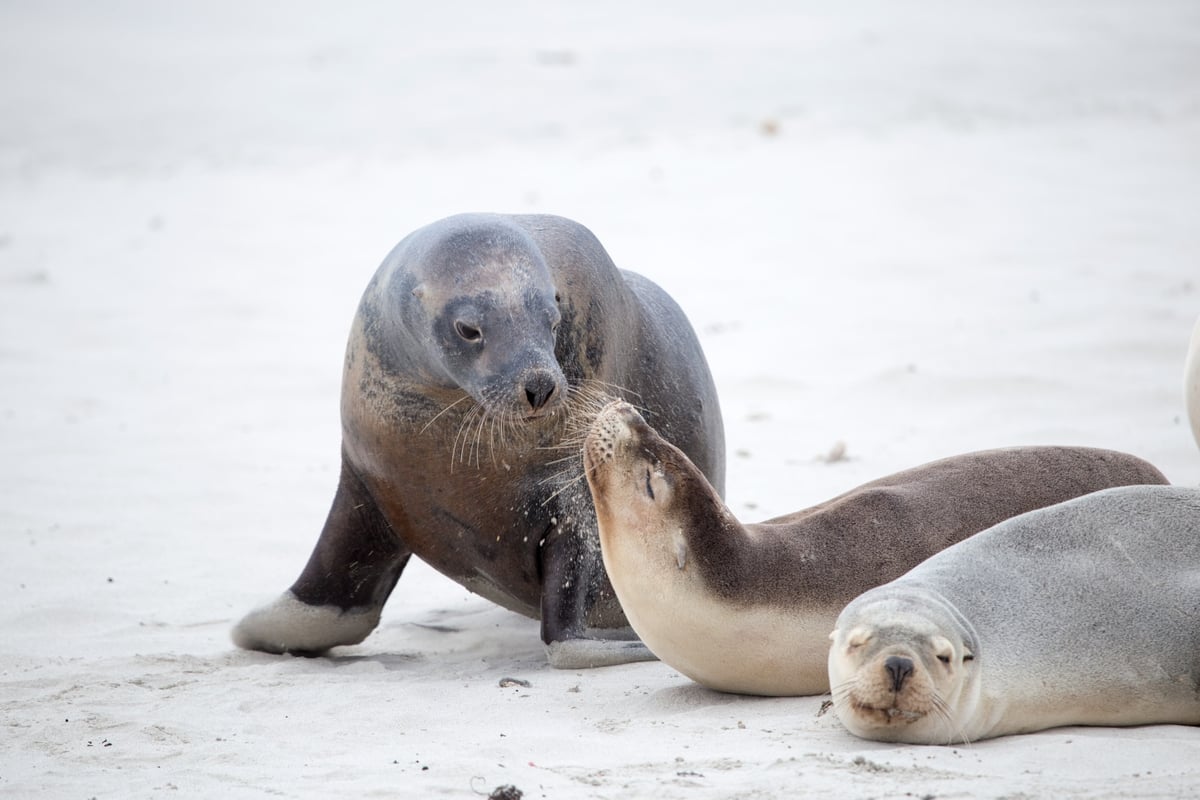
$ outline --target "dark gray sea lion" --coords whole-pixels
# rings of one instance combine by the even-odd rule
[[[250,613],[234,628],[233,639],[243,648],[311,654],[361,641],[374,627],[410,556],[415,555],[471,590],[515,611],[540,619],[551,662],[560,667],[590,666],[652,657],[632,636],[604,572],[599,552],[594,509],[585,482],[567,480],[578,475],[578,450],[555,449],[581,425],[580,412],[597,393],[627,397],[645,408],[666,436],[693,460],[718,490],[725,480],[723,428],[715,388],[700,345],[683,312],[662,289],[637,274],[618,270],[590,230],[561,217],[469,214],[447,218],[414,232],[395,247],[366,289],[353,324],[346,353],[341,404],[343,431],[341,478],[326,522],[307,565],[291,588],[271,604]],[[573,452],[575,467],[561,459]]]
[[[870,739],[925,744],[951,744],[1066,725],[1126,726],[1159,723],[1200,724],[1200,490],[1166,485],[1114,488],[1013,518],[929,558],[904,576],[855,598],[838,617],[828,662],[836,714],[852,733]]]
[[[876,480],[812,508],[756,524],[741,525],[690,458],[659,435],[629,404],[617,402],[599,413],[585,442],[585,467],[597,511],[604,564],[633,629],[658,658],[701,684],[724,691],[768,695],[806,695],[828,691],[828,636],[839,611],[859,593],[899,576],[937,551],[1017,514],[1112,486],[1167,482],[1156,468],[1136,457],[1107,450],[1060,447],[1031,447],[981,451],[940,460]]]

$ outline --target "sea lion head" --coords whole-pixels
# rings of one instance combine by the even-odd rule
[[[691,485],[683,492],[682,482],[693,484],[702,491],[706,488],[719,506],[720,501],[700,472],[684,454],[660,436],[631,404],[623,401],[614,401],[605,406],[594,419],[584,443],[584,467],[597,513],[606,560],[635,546],[643,556],[673,571],[686,571],[689,554],[684,532],[689,522]]]
[[[844,610],[830,636],[832,644],[828,657],[829,675],[835,712],[846,728],[856,735],[876,740],[926,744],[947,744],[964,739],[961,722],[972,713],[978,689],[977,641],[948,603],[914,594],[910,596],[894,593],[886,585],[859,597]]]
[[[566,400],[567,382],[555,354],[556,335],[562,317],[559,307],[560,296],[553,274],[535,243],[524,230],[500,218],[486,215],[461,215],[425,228],[400,252],[402,268],[391,273],[387,289],[388,301],[399,305],[397,317],[408,335],[399,338],[410,362],[417,361],[423,378],[446,388],[460,388],[488,414],[507,420],[527,420],[555,413]]]

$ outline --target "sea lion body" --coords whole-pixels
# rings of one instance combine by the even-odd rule
[[[828,632],[842,607],[861,592],[894,578],[940,550],[1009,517],[1097,490],[1123,484],[1166,483],[1161,473],[1148,463],[1127,454],[1084,448],[1038,447],[983,451],[940,460],[872,482],[809,509],[756,524],[741,525],[686,455],[663,439],[629,404],[613,403],[596,418],[585,444],[585,467],[598,516],[602,552],[607,571],[632,627],[657,657],[699,683],[723,691],[767,695],[807,695],[828,691]]]
[[[628,627],[610,589],[599,557],[594,510],[585,484],[565,479],[579,471],[563,461],[562,441],[570,435],[580,398],[599,391],[631,398],[646,407],[719,488],[724,480],[723,430],[715,388],[698,341],[682,310],[657,286],[639,275],[617,269],[591,231],[563,217],[467,214],[441,220],[404,238],[385,259],[363,295],[346,350],[341,406],[343,435],[341,479],[325,526],[303,574],[279,600],[248,615],[234,630],[235,643],[251,649],[313,653],[360,641],[372,630],[410,555],[415,555],[473,591],[519,613],[540,619],[553,664],[572,667],[650,657],[637,643],[595,640]]]
[[[1009,519],[932,557],[894,581],[864,593],[845,608],[837,620],[828,661],[836,713],[850,731],[865,738],[924,744],[951,744],[1066,725],[1200,724],[1200,490],[1167,485],[1114,488]]]

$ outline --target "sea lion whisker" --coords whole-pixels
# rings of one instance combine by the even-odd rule
[[[594,378],[590,378],[584,382],[589,388],[602,387],[613,390],[618,394],[612,399],[625,399],[628,394],[642,400],[643,396],[638,392],[630,388],[620,385]]]
[[[479,418],[475,429],[475,433],[472,442],[472,454],[474,458],[476,468],[482,468],[482,456],[483,432],[489,421],[491,415],[485,411]],[[467,463],[470,464],[470,458]]]
[[[595,381],[587,381],[568,387],[568,398],[580,403],[585,403],[595,408],[600,408],[615,400],[622,399],[622,389],[613,385]],[[616,393],[608,391],[609,387],[616,389]]]
[[[552,484],[557,484],[566,480],[567,484],[573,482],[578,476],[578,469],[573,467],[569,467],[557,471],[549,475],[544,477],[538,481],[539,485]],[[571,476],[568,480],[563,476]]]
[[[566,440],[562,440],[561,444],[547,445],[538,445],[533,449],[546,451],[565,450],[580,451],[583,442],[577,443]]]
[[[543,507],[567,489],[573,486],[589,475],[589,470],[586,466],[578,475],[566,482],[557,490],[544,500],[540,505]],[[594,470],[595,466],[591,468]]]
[[[469,440],[469,432],[475,418],[484,412],[482,406],[476,404],[464,414],[451,447],[451,473],[455,462],[464,463],[467,457],[467,448]]]
[[[462,402],[473,399],[470,394],[463,394],[463,396],[447,405],[430,419],[421,429],[418,435],[422,435],[441,417]]]
[[[499,419],[499,414],[488,414],[484,421],[487,428],[487,457],[491,460],[493,469],[496,465],[496,426]],[[480,427],[479,432],[479,451],[476,455],[476,461],[482,468],[482,457],[484,457],[484,428]]]
[[[577,448],[573,448],[573,452],[569,455],[564,456],[546,461],[543,463],[547,466],[569,462],[575,462],[579,460],[581,454]],[[555,448],[546,447],[541,449],[550,450]]]
[[[588,432],[586,430],[579,433],[571,433],[558,440],[557,444],[540,446],[540,449],[570,449],[581,450],[586,442]]]
[[[837,686],[831,688],[831,696],[836,701],[848,701],[850,697],[856,688],[858,682],[856,677],[852,676],[851,678],[841,683]]]
[[[502,453],[507,449],[509,438],[507,432],[510,428],[512,415],[507,411],[493,407],[485,423],[487,427],[487,445],[489,452],[489,457],[493,468],[497,467],[503,459],[497,459],[497,442]],[[481,427],[479,434],[480,444],[479,458],[482,458],[483,431]]]
[[[935,716],[941,719],[952,733],[957,735],[959,741],[968,748],[973,744],[961,726],[955,723],[949,704],[936,690],[931,696],[931,705]],[[951,738],[948,744],[953,744],[955,740]]]
[[[516,431],[513,414],[500,410],[493,413],[490,420],[488,436],[491,462],[494,468],[503,462],[503,458],[497,459],[497,448],[501,454],[509,450],[511,440],[515,437]]]
[[[459,444],[462,434],[463,429],[472,410],[468,410],[468,412],[461,418],[453,440],[451,444],[450,453],[450,465],[451,473],[453,473],[454,464],[458,459]]]

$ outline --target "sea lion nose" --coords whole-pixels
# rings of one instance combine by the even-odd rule
[[[540,411],[552,398],[557,387],[556,383],[552,376],[545,372],[539,370],[526,379],[524,389],[526,399],[531,410],[535,412]]]
[[[897,692],[901,690],[905,681],[913,672],[913,663],[911,659],[898,656],[891,656],[884,661],[884,668],[889,674],[891,678],[892,689]]]

